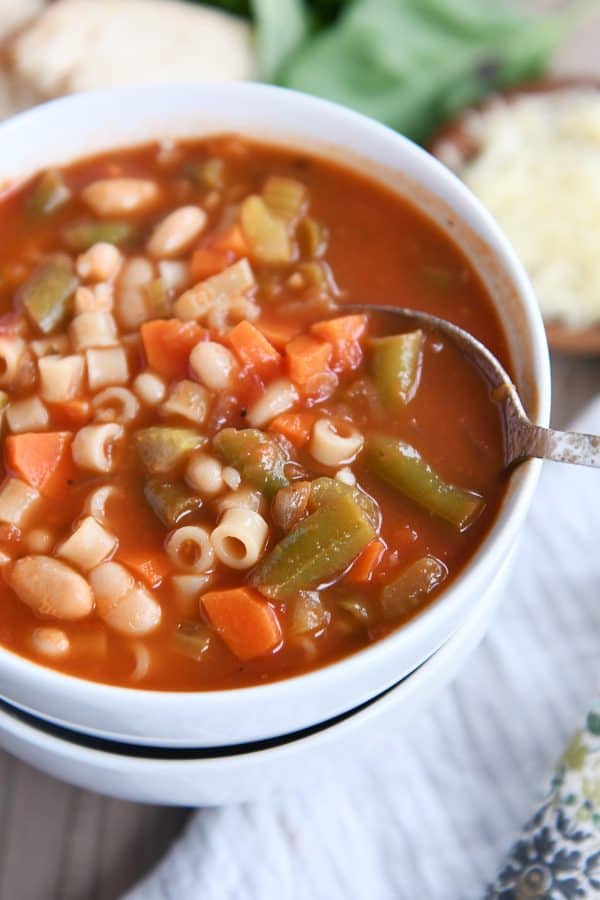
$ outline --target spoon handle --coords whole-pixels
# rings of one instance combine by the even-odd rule
[[[562,462],[600,468],[600,436],[573,432],[564,432],[540,427],[529,422],[520,424],[511,454],[514,461],[532,456]]]

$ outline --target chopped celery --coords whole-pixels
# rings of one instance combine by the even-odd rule
[[[421,330],[373,339],[372,371],[378,393],[384,405],[391,413],[404,407],[414,398],[420,382],[423,358],[424,334]]]
[[[304,634],[316,631],[324,627],[329,623],[330,617],[330,613],[323,605],[318,592],[312,591],[299,592],[294,602],[292,611],[290,631],[294,634]]]
[[[289,460],[282,448],[275,439],[257,429],[243,429],[225,428],[217,434],[213,440],[213,445],[229,465],[235,467],[240,473],[242,480],[256,487],[269,498],[273,497],[279,489],[287,486],[289,481],[285,474],[285,465]]]
[[[311,217],[305,217],[299,223],[297,227],[296,234],[301,255],[305,258],[312,259],[317,259],[321,257],[325,254],[327,248],[329,235],[326,227],[316,220]]]
[[[63,206],[71,199],[72,193],[58,169],[49,169],[39,177],[32,193],[27,201],[27,210],[35,216],[45,216],[50,215]]]
[[[200,623],[190,622],[185,622],[178,626],[175,633],[174,638],[177,649],[183,654],[196,660],[200,660],[209,648],[212,638],[210,630],[204,625]]]
[[[369,467],[374,473],[430,512],[442,518],[462,530],[469,526],[481,512],[484,506],[483,498],[479,494],[458,488],[444,481],[424,460],[414,447],[396,438],[381,434],[375,434],[368,438],[366,444],[366,456]]]
[[[265,183],[262,190],[262,197],[270,212],[282,219],[293,222],[301,215],[307,200],[307,192],[305,186],[295,179],[281,176],[270,176]]]
[[[260,562],[251,577],[251,581],[266,595],[275,599],[286,599],[294,596],[300,591],[311,590],[329,582],[344,572],[375,535],[375,527],[362,506],[350,492],[343,491],[338,494],[327,494],[327,500],[310,515],[296,524],[291,530]]]
[[[146,297],[148,312],[152,319],[170,318],[172,314],[172,306],[168,290],[163,279],[159,277],[153,280],[145,286],[144,292]]]
[[[251,195],[245,199],[242,205],[240,214],[242,230],[251,250],[252,257],[260,262],[273,264],[291,262],[294,256],[288,223],[271,212],[262,197],[255,195]]]
[[[84,221],[69,225],[63,230],[62,235],[65,242],[70,249],[80,252],[87,250],[93,245],[100,242],[113,244],[119,246],[127,244],[137,236],[137,227],[131,223],[119,221],[112,222]]]
[[[322,476],[314,480],[311,484],[311,492],[310,501],[312,508],[318,508],[336,500],[339,496],[349,496],[363,511],[373,526],[374,530],[379,530],[380,520],[380,515],[378,506],[370,496],[357,488],[326,476]]]
[[[69,257],[56,255],[37,268],[19,290],[17,299],[23,306],[32,321],[42,333],[48,334],[63,323],[69,312],[69,302],[79,284]]]
[[[224,188],[225,176],[225,165],[224,161],[218,158],[209,158],[209,159],[186,166],[185,171],[186,176],[193,182],[196,187],[205,190],[218,190]]]
[[[386,618],[392,619],[404,614],[419,606],[428,595],[447,578],[447,568],[433,556],[428,555],[411,564],[393,581],[384,587],[381,596],[382,607]]]
[[[156,478],[151,478],[144,484],[144,496],[155,515],[167,528],[173,528],[188,514],[199,509],[202,505],[201,497],[191,492],[184,484],[166,481]]]
[[[179,428],[164,426],[152,426],[136,432],[133,437],[135,447],[140,460],[147,470],[155,474],[169,472],[182,462],[188,453],[205,442],[204,438],[196,432],[190,429]]]

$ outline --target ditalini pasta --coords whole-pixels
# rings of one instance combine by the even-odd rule
[[[345,302],[401,303],[455,318],[508,363],[505,340],[480,279],[445,235],[409,205],[359,176],[317,158],[224,137],[178,145],[166,158],[156,145],[112,153],[39,176],[0,197],[0,431],[4,468],[0,481],[0,641],[15,652],[70,674],[136,688],[199,690],[249,685],[297,674],[359,650],[416,616],[464,566],[489,529],[502,496],[502,436],[498,414],[476,370],[440,337],[408,329],[400,335],[383,316],[345,310]],[[47,192],[56,187],[56,203],[47,203]]]

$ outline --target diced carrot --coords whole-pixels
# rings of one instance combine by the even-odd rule
[[[90,405],[88,401],[80,399],[73,399],[58,403],[50,404],[53,421],[70,427],[79,427],[90,421],[91,417]]]
[[[47,497],[53,497],[60,493],[75,473],[74,465],[69,451],[72,438],[71,432],[47,432],[43,433],[26,433],[8,436],[5,441],[5,459],[8,469]]]
[[[302,331],[301,326],[288,321],[276,321],[262,318],[256,323],[262,333],[273,346],[279,350],[284,350],[286,345]]]
[[[235,260],[235,254],[230,250],[222,250],[205,247],[197,250],[193,253],[190,264],[190,275],[194,283],[202,281],[214,275],[219,273],[232,264]]]
[[[378,565],[386,549],[386,544],[379,538],[377,538],[366,546],[355,562],[345,579],[352,583],[364,583],[370,581],[374,572]]]
[[[282,356],[255,326],[244,319],[227,334],[226,339],[238,357],[242,365],[259,375],[263,380],[268,380],[277,374],[282,364]]]
[[[117,559],[129,568],[151,588],[158,587],[171,570],[171,565],[167,556],[164,552],[144,549],[120,549],[117,554]]]
[[[311,383],[314,385],[319,376],[328,371],[333,349],[331,343],[325,342],[307,335],[299,335],[288,343],[285,349],[289,375],[292,382],[303,392],[310,392]]]
[[[168,379],[185,377],[189,363],[189,355],[194,346],[205,337],[206,331],[193,321],[183,322],[175,318],[173,319],[157,319],[143,323],[140,329],[144,351],[148,365],[159,374]]]
[[[244,257],[249,255],[249,247],[240,226],[236,224],[213,236],[209,243],[209,247],[214,250],[231,252],[238,258]]]
[[[295,447],[300,448],[308,443],[313,425],[316,417],[314,413],[310,411],[295,412],[297,413],[289,412],[280,414],[271,421],[269,425],[269,430],[281,434],[289,440]]]
[[[202,595],[202,603],[209,621],[232,652],[241,660],[247,660],[269,653],[281,642],[281,628],[275,612],[259,593],[247,587],[210,591]]]
[[[367,316],[363,314],[355,314],[341,317],[316,323],[311,326],[311,330],[314,335],[324,341],[331,343],[333,350],[331,366],[337,372],[345,372],[353,370],[360,364],[362,357],[362,351],[359,341],[367,326]]]

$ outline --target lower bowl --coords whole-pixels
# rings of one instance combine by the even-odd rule
[[[200,750],[186,749],[171,750],[106,741],[63,729],[35,718],[5,703],[0,704],[0,746],[24,761],[52,776],[82,788],[136,802],[184,806],[214,806],[256,799],[284,787],[305,783],[315,783],[331,760],[333,750],[338,760],[363,752],[372,744],[385,738],[392,725],[407,727],[450,682],[483,637],[500,596],[499,590],[486,595],[485,601],[477,605],[467,623],[418,669],[381,695],[333,721],[326,722],[309,730],[266,742]]]

